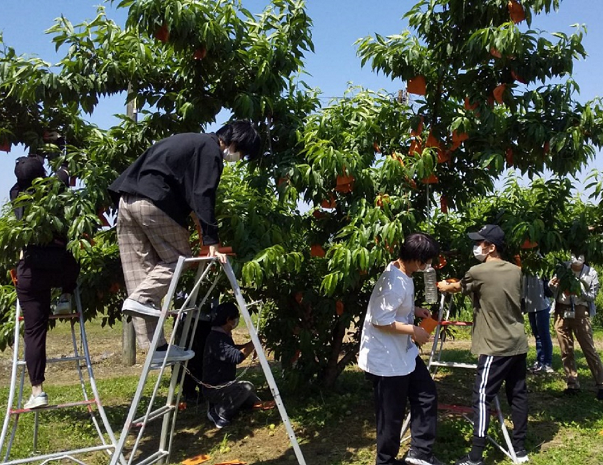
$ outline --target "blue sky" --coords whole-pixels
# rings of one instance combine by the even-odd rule
[[[325,97],[341,97],[349,82],[375,90],[382,89],[395,94],[406,85],[401,81],[394,81],[374,73],[368,68],[361,68],[354,43],[359,38],[378,33],[382,35],[398,34],[406,28],[406,23],[401,19],[405,12],[415,3],[411,0],[381,0],[370,2],[363,0],[306,0],[308,12],[314,23],[313,38],[316,52],[306,57],[308,75],[304,80],[310,85],[321,89]],[[0,0],[0,30],[3,34],[5,43],[16,49],[19,54],[36,55],[50,62],[58,61],[51,38],[43,32],[52,25],[55,18],[62,14],[75,24],[95,16],[97,5],[102,4],[102,0]],[[578,100],[586,101],[602,94],[600,79],[603,69],[603,28],[600,23],[603,16],[603,0],[564,0],[558,13],[535,17],[531,28],[552,32],[556,31],[572,33],[571,24],[586,24],[588,33],[583,43],[588,54],[588,58],[575,64],[574,77],[582,89]],[[14,147],[10,153],[0,152],[0,199],[6,199],[8,190],[14,182],[13,169],[15,159],[25,153],[18,147]],[[90,120],[103,128],[111,127],[115,121],[112,115],[125,112],[123,98],[115,97],[102,103]],[[108,16],[120,24],[125,23],[126,9],[117,10],[107,3]],[[261,12],[267,0],[242,0],[243,5],[252,12]],[[603,171],[603,163],[599,157],[585,172],[594,167]]]

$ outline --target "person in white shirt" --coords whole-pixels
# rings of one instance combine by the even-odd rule
[[[411,419],[411,447],[405,459],[406,463],[416,465],[438,465],[442,464],[433,454],[432,450],[436,435],[437,411],[437,396],[435,384],[419,354],[416,344],[422,345],[429,341],[431,335],[413,322],[415,317],[426,318],[431,315],[425,308],[415,307],[413,273],[424,270],[439,253],[439,247],[436,241],[426,234],[414,233],[406,237],[399,253],[399,258],[388,265],[376,284],[370,298],[362,332],[358,362],[359,366],[373,384],[375,405],[377,437],[377,450],[376,465],[397,465],[405,463],[396,458],[399,452],[401,431],[407,399],[410,403]]]

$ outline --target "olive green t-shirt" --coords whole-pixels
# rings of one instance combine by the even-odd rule
[[[491,260],[470,268],[461,281],[463,293],[472,296],[474,309],[471,352],[476,355],[510,356],[527,353],[528,347],[527,339],[524,328],[524,321],[520,306],[522,274],[520,268],[506,261],[500,260]]]

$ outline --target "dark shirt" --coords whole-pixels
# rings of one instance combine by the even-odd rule
[[[217,223],[215,217],[215,208],[216,192],[223,169],[223,159],[219,144],[218,137],[214,134],[183,133],[161,140],[148,149],[110,185],[109,190],[117,205],[120,194],[129,194],[146,198],[182,226],[186,228],[186,218],[193,210],[198,218],[203,230],[203,241],[206,246],[219,243]]]
[[[213,328],[207,338],[204,351],[203,366],[203,383],[213,386],[218,386],[229,382],[235,380],[236,376],[236,366],[244,360],[244,355],[235,345],[231,335],[224,332],[217,328]]]
[[[524,320],[520,303],[522,291],[522,276],[520,268],[504,260],[490,260],[484,263],[471,267],[461,281],[463,292],[472,296],[474,309],[471,352],[476,355],[505,356],[511,356],[528,353],[528,343],[524,328]]]
[[[15,201],[21,193],[26,191],[31,188],[34,179],[29,179],[25,180],[18,180],[16,184],[12,186],[9,192],[9,198],[11,202]],[[44,244],[44,246],[55,247],[65,247],[68,241],[66,233],[64,231],[60,232],[56,232],[52,242],[48,244]],[[55,176],[68,188],[70,178],[66,167],[62,166],[56,171]],[[18,220],[22,220],[26,213],[24,205],[12,209]]]

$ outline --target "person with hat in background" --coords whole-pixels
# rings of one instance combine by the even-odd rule
[[[566,375],[567,387],[564,392],[567,396],[577,394],[580,390],[574,352],[574,335],[579,343],[595,382],[597,390],[596,399],[603,400],[603,366],[598,353],[594,345],[592,325],[590,320],[596,313],[594,301],[600,288],[597,271],[585,263],[584,255],[580,253],[573,253],[569,262],[564,265],[567,267],[566,280],[556,275],[549,281],[549,286],[554,295],[553,312],[555,316],[555,328],[561,352],[563,367]],[[572,280],[576,285],[572,286]]]
[[[205,344],[203,362],[202,392],[208,403],[208,419],[214,423],[216,427],[220,429],[228,425],[241,409],[268,408],[274,407],[272,403],[263,404],[261,400],[256,394],[254,385],[248,381],[240,381],[236,379],[236,366],[254,352],[254,346],[252,341],[237,346],[233,341],[232,333],[239,323],[239,310],[234,303],[228,302],[217,306],[211,323],[212,327]]]
[[[522,284],[522,273],[520,268],[502,258],[505,246],[504,233],[498,225],[485,225],[477,232],[468,234],[469,238],[474,241],[473,254],[480,264],[470,268],[459,282],[440,281],[437,288],[442,292],[462,292],[472,297],[474,309],[471,352],[478,356],[477,372],[473,390],[474,431],[471,452],[457,461],[455,465],[484,465],[483,458],[490,418],[490,404],[499,391],[504,381],[508,401],[512,411],[513,431],[512,442],[518,463],[529,462],[525,445],[528,415],[528,403],[526,381],[526,359],[528,344],[524,328],[524,320],[521,308]]]
[[[224,126],[214,134],[185,133],[177,134],[157,142],[147,150],[109,186],[109,192],[118,208],[117,235],[123,271],[128,294],[121,311],[132,318],[138,344],[142,350],[148,350],[157,326],[157,320],[161,313],[161,302],[167,291],[180,255],[191,257],[190,236],[186,219],[192,212],[203,237],[203,244],[209,246],[209,257],[216,257],[224,263],[227,256],[218,252],[218,227],[215,215],[216,194],[225,161],[236,162],[246,155],[250,159],[257,157],[260,151],[260,138],[253,124],[248,121],[236,121]],[[152,357],[153,363],[184,361],[192,358],[195,352],[175,346],[169,346],[162,333]]]
[[[46,339],[51,308],[51,293],[53,288],[62,288],[62,294],[55,308],[56,313],[64,314],[71,312],[71,295],[75,289],[79,270],[79,266],[72,254],[66,248],[68,240],[64,231],[52,231],[52,241],[42,244],[30,243],[22,251],[17,267],[17,280],[16,285],[17,297],[23,313],[24,323],[25,360],[32,389],[31,397],[23,406],[27,409],[40,408],[48,405],[48,396],[43,390],[43,386],[46,363]],[[42,157],[31,155],[16,159],[15,174],[18,182],[10,189],[10,199],[15,205],[14,211],[17,219],[23,221],[26,216],[27,205],[18,201],[20,194],[30,191],[35,180],[46,176]],[[65,185],[69,185],[69,174],[63,166],[56,173],[57,178]]]

